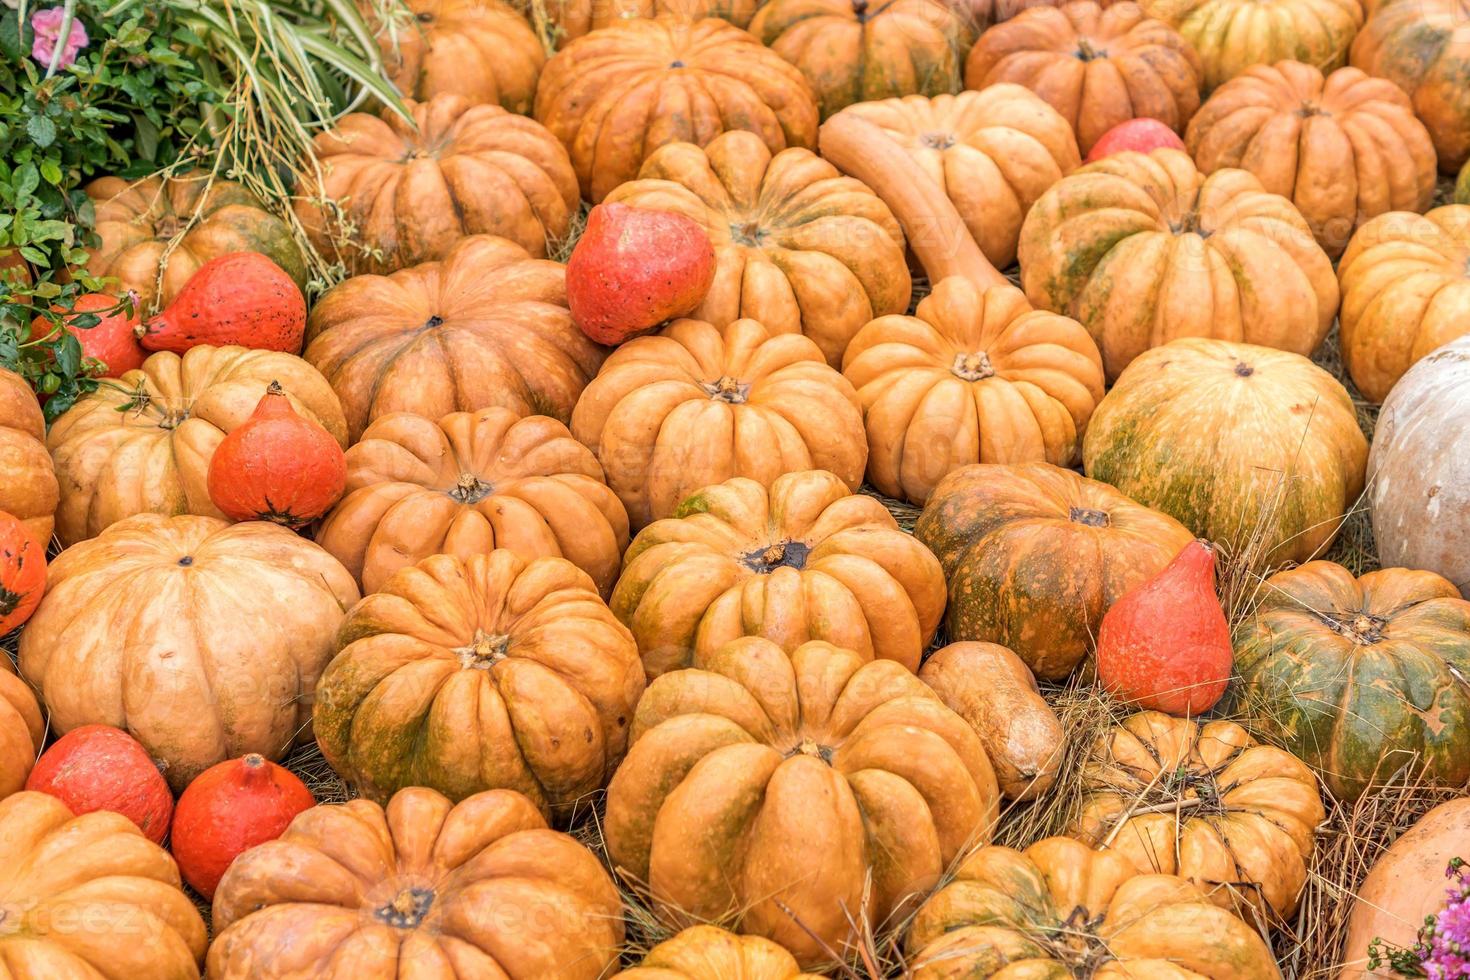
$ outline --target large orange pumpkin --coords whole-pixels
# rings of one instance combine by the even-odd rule
[[[268,521],[232,525],[210,517],[141,514],[111,526],[99,536],[68,548],[51,563],[47,594],[20,639],[19,668],[49,709],[52,729],[62,733],[85,724],[106,724],[129,731],[160,763],[175,792],[212,764],[253,752],[278,760],[297,741],[310,741],[311,693],[333,651],[337,628],[359,593],[349,573],[320,547]]]
[[[439,262],[426,263],[385,276],[355,276],[327,293],[315,306],[308,321],[305,358],[325,375],[341,398],[352,440],[357,441],[373,419],[404,410],[430,418],[495,406],[508,408],[519,414],[544,414],[566,422],[583,388],[601,365],[605,352],[577,329],[566,306],[565,271],[559,263],[534,259],[516,243],[491,236],[475,236],[462,240]]]
[[[634,968],[615,974],[616,980],[749,980],[821,980],[817,975],[802,972],[794,957],[784,947],[758,936],[739,935],[711,925],[695,925],[656,945]]]
[[[22,790],[45,741],[46,733],[46,719],[31,688],[15,674],[10,658],[0,652],[0,800]]]
[[[405,412],[379,417],[347,453],[347,493],[318,530],[315,540],[346,565],[367,592],[376,592],[394,572],[438,553],[466,559],[502,546],[526,558],[565,557],[591,576],[604,596],[613,588],[629,538],[626,511],[605,483],[597,459],[558,421],[542,416],[521,417],[508,409],[493,407],[474,413],[454,413],[435,421]]]
[[[703,146],[727,129],[755,132],[773,153],[788,146],[815,147],[818,117],[815,99],[801,72],[734,25],[715,18],[694,20],[667,14],[653,19],[628,19],[574,40],[548,62],[538,87],[534,114],[568,149],[585,197],[597,203],[619,184],[635,179],[644,160],[655,150],[669,143],[688,142]]]
[[[698,656],[691,667],[655,679],[638,706],[629,754],[610,784],[603,830],[612,862],[648,887],[661,916],[675,923],[730,920],[743,931],[778,941],[809,967],[847,952],[855,929],[879,927],[938,881],[950,862],[971,847],[988,842],[997,815],[998,789],[983,748],[971,728],[905,667],[816,641],[787,653],[771,642],[752,636]]]
[[[46,422],[35,393],[19,374],[0,367],[0,473],[5,477],[0,482],[0,511],[19,519],[31,534],[44,545],[51,539],[60,492],[54,466],[46,447]]]
[[[888,207],[867,187],[804,148],[789,148],[774,155],[762,140],[751,132],[733,131],[718,136],[703,149],[688,143],[669,144],[654,152],[642,166],[639,179],[617,187],[605,200],[684,215],[704,228],[715,248],[715,280],[701,304],[690,316],[722,327],[738,318],[753,318],[776,333],[801,332],[815,341],[832,366],[839,366],[848,341],[870,319],[908,309],[912,284],[904,253],[904,236]]]

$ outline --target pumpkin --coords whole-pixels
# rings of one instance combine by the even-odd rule
[[[703,147],[725,130],[750,130],[774,153],[788,146],[815,147],[818,121],[816,101],[800,72],[743,30],[716,18],[693,20],[668,14],[653,19],[627,19],[572,41],[549,61],[538,86],[534,115],[568,148],[584,197],[597,204],[618,185],[636,178],[643,161],[660,146],[687,141]]]
[[[154,760],[137,740],[114,726],[87,723],[66,733],[40,755],[26,781],[25,790],[45,793],[61,800],[76,815],[105,810],[127,816],[152,843],[162,844],[169,831],[174,805],[173,793]]]
[[[1470,331],[1470,205],[1446,205],[1422,215],[1397,211],[1382,215],[1364,225],[1349,243],[1338,270],[1343,299],[1340,321],[1342,359],[1357,388],[1370,400],[1382,402],[1408,369],[1440,346]]]
[[[379,417],[347,453],[347,495],[322,524],[315,539],[346,566],[369,593],[377,591],[395,571],[439,553],[466,559],[502,546],[527,558],[564,557],[590,575],[601,594],[607,594],[616,580],[629,536],[626,511],[604,482],[602,470],[589,450],[574,438],[562,423],[540,415],[522,418],[508,409],[491,407],[475,413],[453,413],[435,421],[405,412]]]
[[[854,494],[831,472],[809,471],[784,474],[767,488],[755,480],[738,478],[702,489],[685,500],[672,517],[651,524],[635,537],[609,605],[632,631],[650,677],[687,665],[700,652],[710,652],[743,635],[762,636],[789,651],[809,640],[822,640],[916,670],[944,609],[944,578],[932,554],[899,527],[877,498]]]
[[[45,740],[46,720],[31,688],[15,674],[10,658],[4,655],[0,660],[0,800],[21,791]]]
[[[830,364],[839,367],[844,349],[863,324],[876,317],[907,310],[913,285],[904,254],[904,236],[888,207],[863,182],[841,175],[834,166],[804,148],[789,148],[773,154],[755,133],[733,130],[717,137],[704,148],[687,143],[669,144],[655,151],[641,167],[639,179],[618,187],[605,200],[686,216],[704,228],[715,248],[715,274],[712,286],[690,316],[721,327],[740,318],[755,318],[776,334],[801,332],[815,341]]]
[[[852,104],[914,94],[929,96],[952,93],[960,88],[963,57],[973,38],[962,11],[942,0],[767,0],[749,24],[750,32],[784,59],[798,67],[813,89],[824,117]]]
[[[580,398],[572,417],[571,431],[596,454],[635,528],[669,516],[695,490],[738,476],[767,485],[784,473],[813,469],[829,470],[854,491],[861,482],[868,452],[856,393],[810,339],[795,334],[774,334],[756,320],[737,320],[721,330],[701,321],[683,319],[656,335],[634,339],[616,350]]]
[[[791,953],[777,944],[758,936],[739,935],[711,925],[694,925],[658,944],[644,956],[638,966],[615,975],[615,980],[728,980],[734,976],[748,980],[819,980],[818,975],[803,973]]]
[[[1368,462],[1367,479],[1374,538],[1381,566],[1433,570],[1455,583],[1466,598],[1470,598],[1470,437],[1470,346],[1470,336],[1450,342],[1412,367],[1395,387],[1379,413]]]
[[[117,382],[104,382],[54,422],[47,441],[63,488],[55,531],[65,546],[93,537],[115,522],[139,513],[182,514],[224,517],[208,495],[208,471],[213,454],[228,433],[246,422],[271,382],[279,382],[297,414],[321,424],[341,446],[347,443],[347,429],[337,397],[319,372],[291,354],[232,347],[197,346],[180,356],[168,351],[151,355],[140,370],[126,372]]]
[[[388,78],[404,96],[423,101],[444,93],[463,96],[472,104],[493,103],[520,115],[531,111],[537,80],[546,59],[545,48],[525,17],[500,0],[409,0],[401,11],[385,15],[384,8],[367,0],[359,2],[370,16],[369,27],[376,34]]]
[[[206,261],[161,313],[147,319],[135,332],[141,347],[149,351],[169,350],[180,354],[200,344],[241,346],[297,354],[301,349],[307,314],[305,297],[295,283],[269,259],[255,252],[235,252]]]
[[[150,980],[197,980],[207,945],[207,929],[181,884],[177,868],[166,851],[146,839],[125,816],[102,812],[74,816],[61,801],[42,793],[23,792],[0,801],[0,825],[6,829],[0,844],[0,894],[7,895],[5,928],[0,933],[0,955],[10,980],[57,980],[61,978],[146,977]]]
[[[1225,168],[1243,168],[1257,176],[1265,190],[1291,199],[1311,227],[1317,241],[1330,256],[1339,256],[1356,226],[1386,211],[1425,211],[1432,200],[1436,183],[1436,156],[1426,128],[1414,116],[1410,100],[1395,84],[1347,66],[1325,76],[1314,66],[1286,60],[1273,66],[1253,66],[1214,92],[1188,126],[1187,147],[1201,170],[1208,173]]]
[[[137,335],[140,319],[136,297],[126,293],[122,298],[104,293],[84,293],[75,298],[71,311],[53,305],[53,312],[71,312],[63,320],[66,330],[78,339],[83,359],[90,358],[96,361],[86,372],[89,377],[117,377],[129,370],[140,368],[148,353],[139,343]],[[44,317],[37,317],[32,323],[32,337],[47,335],[50,329]],[[90,327],[79,326],[78,321],[90,314],[98,320]]]
[[[1288,920],[1296,909],[1314,847],[1315,827],[1326,818],[1315,776],[1304,762],[1280,748],[1256,743],[1242,727],[1225,719],[1202,722],[1146,710],[1130,716],[1099,735],[1083,771],[1084,797],[1072,831],[1081,841],[1120,853],[1141,873],[1178,874],[1206,892],[1214,903],[1278,923]]]
[[[1369,74],[1388,79],[1410,94],[1416,116],[1428,128],[1442,173],[1453,174],[1470,159],[1470,93],[1463,81],[1470,68],[1470,28],[1459,0],[1383,0],[1373,6],[1372,15],[1352,44],[1351,63]]]
[[[1081,436],[1105,389],[1101,358],[1087,330],[1070,318],[1032,308],[1020,291],[1008,285],[982,289],[966,278],[952,277],[939,282],[911,316],[884,316],[863,327],[848,348],[843,367],[863,406],[868,442],[868,479],[880,493],[922,505],[945,474],[970,463],[1008,463],[1040,460],[1067,467],[1080,461]]]
[[[1309,226],[1289,200],[1264,191],[1256,177],[1243,170],[1226,169],[1204,176],[1184,152],[1163,148],[1147,154],[1126,151],[1089,164],[1054,185],[1027,214],[1019,246],[1022,285],[1034,306],[1069,315],[1085,324],[1101,348],[1109,382],[1143,351],[1180,337],[1212,337],[1310,354],[1328,333],[1340,298],[1330,260],[1313,238]]]
[[[629,723],[645,682],[634,639],[603,603],[590,577],[562,558],[526,560],[503,549],[465,559],[439,554],[400,570],[350,611],[339,632],[338,651],[318,683],[314,721],[320,748],[331,765],[369,798],[384,801],[405,786],[427,786],[458,800],[487,789],[510,788],[525,794],[544,811],[568,819],[572,806],[603,786],[625,750]]]
[[[972,640],[1002,644],[1019,656],[1040,680],[1063,680],[1089,651],[1104,614],[1123,595],[1164,568],[1192,536],[1172,518],[1136,503],[1106,484],[1084,478],[1071,471],[1040,462],[1017,464],[975,464],[956,469],[937,484],[914,528],[915,536],[937,556],[950,590],[945,632],[949,641]]]
[[[676,924],[729,920],[742,931],[775,940],[807,968],[848,952],[855,935],[898,917],[967,848],[987,842],[997,815],[998,793],[994,775],[976,733],[905,667],[819,642],[804,643],[789,654],[766,639],[748,637],[696,656],[692,666],[655,679],[637,708],[628,756],[611,781],[603,827],[609,855],[618,869],[647,884],[659,915]]]
[[[32,534],[26,524],[8,513],[0,511],[0,638],[5,636],[25,623],[33,614],[42,597],[46,581],[46,545]]]
[[[500,405],[523,415],[545,414],[567,422],[578,397],[601,363],[605,352],[578,331],[567,309],[564,268],[555,262],[535,260],[516,243],[490,236],[473,236],[458,243],[441,262],[426,263],[386,276],[355,276],[328,292],[315,306],[308,321],[306,359],[324,373],[341,398],[354,443],[372,421],[388,413],[408,411],[431,418]]]
[[[469,976],[595,980],[616,963],[624,932],[619,894],[597,857],[572,838],[549,829],[533,804],[515,792],[499,790],[477,794],[456,804],[430,789],[412,787],[395,795],[385,808],[367,800],[317,806],[296,817],[281,838],[250,849],[225,872],[212,906],[216,939],[208,954],[210,980],[277,980],[304,975],[339,980],[364,978],[447,980]]]
[[[1174,130],[1158,120],[1140,116],[1126,121],[1108,130],[1095,142],[1083,162],[1091,163],[1116,153],[1130,150],[1147,153],[1160,148],[1186,149],[1184,142]]]
[[[1470,723],[1470,695],[1460,678],[1470,673],[1470,607],[1452,583],[1431,572],[1388,567],[1357,578],[1335,562],[1317,561],[1269,577],[1259,591],[1252,613],[1237,627],[1235,641],[1240,703],[1258,730],[1311,764],[1338,799],[1353,801],[1372,784],[1385,782],[1400,769],[1409,768],[1427,783],[1457,786],[1470,779],[1470,754],[1466,741],[1466,725]]]
[[[1143,5],[1148,14],[1173,25],[1198,52],[1204,67],[1203,84],[1208,92],[1242,73],[1251,66],[1289,60],[1306,63],[1328,73],[1346,62],[1349,46],[1365,20],[1361,0],[1144,0]]]
[[[305,258],[289,224],[265,208],[258,198],[241,184],[219,179],[207,171],[195,170],[170,178],[150,177],[135,181],[113,176],[95,179],[83,189],[93,204],[98,245],[88,248],[87,272],[94,277],[111,277],[118,281],[108,289],[122,295],[131,290],[138,296],[138,313],[149,314],[170,303],[198,269],[210,259],[240,251],[260,252],[281,267],[304,290],[309,277]]]
[[[759,0],[549,0],[546,5],[552,33],[558,48],[593,31],[613,26],[625,20],[654,18],[663,15],[672,15],[688,19],[719,18],[741,28],[746,28],[759,5]]]
[[[0,472],[5,476],[0,482],[0,510],[18,519],[30,534],[44,545],[50,541],[60,492],[52,461],[46,450],[46,421],[34,391],[19,374],[0,367]]]
[[[1082,448],[1086,474],[1176,518],[1198,536],[1221,545],[1236,559],[1255,567],[1306,561],[1332,543],[1345,514],[1363,489],[1368,447],[1349,394],[1335,378],[1300,355],[1218,340],[1184,339],[1145,352],[1124,372],[1092,417]]]
[[[443,94],[424,102],[406,102],[411,121],[391,111],[383,116],[360,112],[344,116],[336,127],[315,137],[313,150],[320,163],[298,191],[295,212],[317,250],[344,263],[350,273],[386,273],[443,258],[467,235],[490,234],[510,239],[536,257],[545,258],[568,233],[579,206],[576,179],[564,150],[542,125],[492,104],[473,105],[460,95]]]
[[[1119,2],[1104,8],[1089,0],[1081,0],[1058,7],[1034,7],[985,32],[970,52],[965,68],[965,85],[974,90],[1005,82],[1020,84],[1036,92],[1063,115],[1076,132],[1081,151],[1086,154],[1107,131],[1132,118],[1156,118],[1181,132],[1200,105],[1201,60],[1192,47],[1169,25],[1149,17],[1136,3]]]
[[[113,525],[96,538],[68,548],[51,563],[47,596],[21,637],[18,666],[50,710],[51,727],[62,734],[84,724],[106,724],[129,731],[160,762],[175,792],[214,763],[253,751],[277,760],[297,741],[310,741],[311,693],[332,652],[337,627],[359,594],[348,571],[318,546],[274,524],[254,522],[232,525],[210,517],[141,514]]]
[[[959,866],[953,879],[924,903],[909,926],[904,945],[914,980],[949,980],[1012,977],[1061,978],[1084,975],[1095,980],[1200,980],[1233,977],[1267,980],[1281,977],[1271,951],[1259,933],[1236,916],[1212,904],[1198,886],[1173,875],[1139,873],[1125,857],[1064,837],[1049,837],[1021,851],[999,846],[982,847]]]

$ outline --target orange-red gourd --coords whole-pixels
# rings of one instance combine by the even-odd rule
[[[88,293],[77,297],[70,314],[63,321],[67,330],[77,337],[84,357],[99,361],[103,368],[90,371],[91,376],[116,378],[128,371],[140,368],[147,355],[136,336],[141,323],[136,296],[132,297],[132,307],[125,306],[118,297],[102,293]],[[97,314],[100,321],[91,327],[77,327],[76,321],[79,314]],[[46,322],[39,317],[32,323],[33,336],[48,328]]]
[[[1214,706],[1224,692],[1232,670],[1233,655],[1229,628],[1215,589],[1215,553],[1207,542],[1195,541],[1187,545],[1160,573],[1125,595],[1106,612],[1099,629],[1096,655],[1098,680],[1107,691],[1137,707],[1161,711],[1179,717],[1196,716]]]
[[[1147,117],[1140,117],[1127,120],[1113,127],[1102,135],[1087,154],[1084,163],[1091,163],[1119,152],[1132,151],[1147,153],[1159,148],[1185,149],[1184,141],[1171,128],[1159,120]]]
[[[139,742],[121,729],[103,725],[83,725],[65,734],[39,757],[26,782],[25,789],[46,793],[60,799],[76,815],[105,810],[118,813],[133,821],[151,841],[161,844],[167,834],[173,809],[173,798],[167,783],[151,757]]]
[[[42,598],[46,581],[45,545],[19,519],[8,513],[0,510],[0,638],[27,622]]]
[[[302,347],[306,323],[306,299],[293,279],[270,259],[256,252],[237,252],[220,256],[202,265],[166,309],[136,329],[141,345],[149,351],[165,350],[182,353],[197,345],[238,346],[295,353]]]

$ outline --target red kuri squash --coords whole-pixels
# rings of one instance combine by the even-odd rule
[[[173,808],[173,795],[155,762],[141,743],[123,730],[108,725],[90,724],[70,730],[41,755],[26,782],[25,789],[55,796],[78,815],[104,810],[119,813],[132,821],[154,843],[161,843],[168,831]]]
[[[41,600],[46,582],[45,544],[32,533],[24,522],[4,511],[0,511],[0,636],[4,636],[27,621]]]
[[[292,278],[266,256],[253,252],[234,252],[208,261],[194,274],[172,302],[158,315],[149,319],[136,331],[141,345],[151,351],[168,350],[181,353],[199,345],[237,345],[249,348],[299,353],[306,328],[306,308],[304,296]]]

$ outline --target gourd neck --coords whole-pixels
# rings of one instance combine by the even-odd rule
[[[799,570],[804,568],[811,549],[810,545],[802,541],[789,539],[756,549],[743,555],[741,561],[748,569],[758,574],[769,574],[779,568],[787,567]]]
[[[492,634],[477,628],[470,645],[454,649],[463,670],[488,670],[508,656],[510,637],[506,634]]]
[[[994,376],[996,372],[986,352],[982,351],[968,353],[957,353],[951,366],[951,372],[960,379],[970,382],[977,382]]]
[[[493,485],[482,480],[473,473],[465,472],[460,475],[455,485],[446,491],[447,495],[462,505],[469,505],[479,502],[493,493]]]
[[[391,900],[373,911],[374,918],[393,928],[411,930],[418,928],[426,917],[433,905],[436,896],[432,889],[411,886],[400,889]]]
[[[741,381],[733,377],[726,375],[712,381],[701,382],[701,387],[709,396],[711,400],[724,402],[730,404],[744,404],[748,399],[750,384]]]

